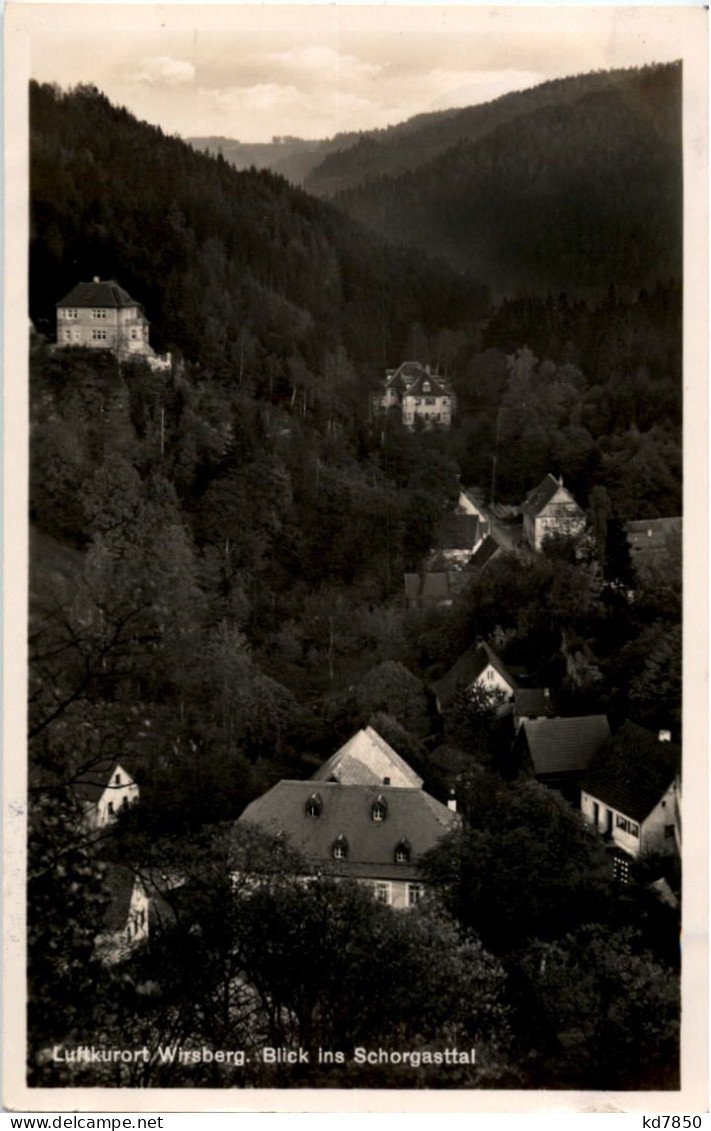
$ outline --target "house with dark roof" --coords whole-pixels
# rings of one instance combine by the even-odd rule
[[[496,539],[491,535],[487,535],[479,544],[475,551],[468,560],[466,564],[466,568],[467,572],[478,576],[482,574],[487,567],[496,557],[502,553],[502,548]]]
[[[498,695],[507,701],[511,700],[518,686],[517,681],[494,650],[486,642],[478,641],[462,654],[450,670],[440,679],[433,684],[439,710],[444,711],[451,704],[459,690],[469,691],[476,686]]]
[[[479,520],[483,536],[490,531],[491,520],[490,513],[484,502],[483,492],[476,488],[464,488],[460,490],[457,505],[456,512],[462,514],[468,514],[476,516]]]
[[[107,965],[122,961],[149,939],[150,900],[143,881],[128,868],[118,865],[110,865],[106,871],[105,882],[109,897],[105,910],[101,929],[95,940],[96,955]]]
[[[169,875],[144,872],[139,875],[126,865],[111,863],[105,866],[104,887],[109,899],[104,907],[100,931],[95,938],[95,953],[104,964],[111,965],[129,958],[137,949],[148,942],[151,936],[173,926],[176,921],[176,898],[185,903],[189,898],[189,886],[183,876],[173,873]]]
[[[421,572],[413,572],[404,574],[405,596],[408,607],[427,609],[451,606],[471,578],[468,572],[456,569],[446,569],[428,569]]]
[[[311,780],[333,782],[344,785],[385,785],[404,788],[422,788],[423,781],[408,764],[371,726],[359,731],[347,742],[313,774]]]
[[[414,428],[416,420],[421,420],[425,427],[449,427],[456,409],[456,397],[448,381],[436,373],[431,372],[430,367],[414,361],[406,361],[394,370],[388,370],[382,391],[373,396],[373,406],[376,414],[397,407],[401,410],[403,424],[410,429]]]
[[[593,759],[581,783],[581,809],[585,817],[605,839],[616,857],[618,875],[624,879],[629,859],[660,855],[681,854],[681,748],[671,741],[670,731],[661,730],[657,735],[631,722],[626,722],[610,741],[603,745]]]
[[[400,909],[418,903],[424,889],[417,861],[460,821],[457,813],[417,787],[404,787],[384,784],[342,784],[337,781],[313,779],[309,781],[283,780],[246,808],[238,822],[255,826],[279,841],[284,840],[303,857],[309,875],[321,874],[338,879],[352,879],[369,886],[377,900]]]
[[[149,324],[145,316],[142,305],[132,298],[127,291],[114,280],[103,281],[95,276],[92,282],[79,282],[56,304],[57,320],[57,346],[62,348],[76,346],[113,352],[120,361],[136,358],[145,359],[154,368],[170,368],[170,356],[161,357],[154,352],[149,343]]]
[[[568,489],[564,487],[562,476],[558,480],[549,473],[527,496],[522,506],[524,534],[531,548],[535,551],[541,551],[546,536],[557,535],[572,537],[579,537],[585,530],[585,515]]]
[[[549,688],[520,688],[515,691],[513,700],[514,708],[514,725],[517,733],[524,721],[542,718],[554,718],[556,712]]]
[[[578,782],[589,767],[593,758],[610,736],[608,720],[603,714],[577,717],[561,717],[526,719],[521,725],[514,742],[514,752],[522,769],[527,770],[541,783],[558,790],[577,804],[579,797]]]
[[[139,787],[125,768],[115,760],[102,760],[94,763],[78,773],[72,783],[72,789],[83,807],[85,820],[90,828],[103,828],[116,820],[120,812],[126,810],[139,800]]]
[[[477,765],[476,758],[455,746],[445,743],[435,748],[428,756],[427,761],[429,766],[436,776],[440,778],[443,783],[450,787],[455,787],[458,781],[472,770]]]

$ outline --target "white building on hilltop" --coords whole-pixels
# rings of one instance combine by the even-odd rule
[[[400,408],[403,424],[412,431],[418,419],[426,428],[439,427],[449,428],[456,410],[456,397],[447,379],[431,371],[429,365],[424,366],[416,361],[403,362],[397,369],[387,371],[382,392],[375,394],[373,398],[374,411],[379,414],[395,407]]]
[[[121,362],[134,358],[146,360],[153,369],[168,369],[171,364],[170,355],[157,355],[149,343],[149,324],[140,305],[115,280],[103,281],[95,276],[92,282],[79,282],[57,305],[57,347],[78,347],[112,351]]]

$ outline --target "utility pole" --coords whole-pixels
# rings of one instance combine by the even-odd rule
[[[500,434],[501,407],[499,407],[496,418],[496,422],[494,446],[494,452],[492,460],[492,474],[490,496],[491,503],[495,502],[496,483],[498,454],[498,450]]]

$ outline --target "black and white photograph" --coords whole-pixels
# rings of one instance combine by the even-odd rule
[[[5,11],[13,106],[6,88],[5,651],[6,1102],[16,1110],[205,1110],[330,1110],[342,1091],[351,1109],[475,1110],[598,1109],[613,1095],[617,1110],[705,1111],[706,1086],[707,494],[706,435],[706,12],[704,8],[16,3]]]

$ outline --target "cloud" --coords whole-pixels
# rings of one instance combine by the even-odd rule
[[[130,76],[131,81],[151,85],[162,85],[173,87],[192,82],[195,76],[195,68],[193,63],[163,55],[152,57],[146,61],[142,70]]]
[[[310,46],[271,54],[270,57],[275,63],[295,72],[319,78],[325,71],[331,79],[336,71],[341,79],[372,78],[383,70],[380,64],[360,60],[353,55],[343,54],[327,46]]]

